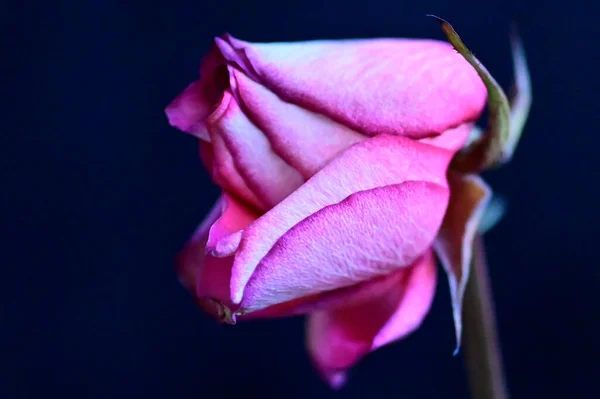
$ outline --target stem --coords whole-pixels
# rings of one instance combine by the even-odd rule
[[[491,286],[490,285],[482,236],[477,236],[474,241],[471,274],[465,293],[464,306],[464,335],[465,359],[472,399],[509,399],[502,367],[502,361],[498,341]]]

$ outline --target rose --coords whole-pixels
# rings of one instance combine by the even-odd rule
[[[460,306],[468,269],[468,260],[477,222],[491,192],[479,178],[447,171],[454,153],[462,148],[485,104],[486,90],[475,70],[446,43],[429,40],[390,39],[251,44],[226,35],[216,39],[216,44],[201,65],[201,80],[192,83],[165,110],[172,125],[199,138],[202,160],[224,193],[178,258],[180,279],[192,291],[201,307],[225,322],[235,323],[236,319],[307,314],[307,346],[317,369],[332,386],[342,385],[346,369],[374,349],[407,335],[420,325],[432,301],[437,277],[433,253],[434,248],[449,277],[458,336],[460,332]]]

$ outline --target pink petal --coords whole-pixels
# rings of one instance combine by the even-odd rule
[[[465,144],[474,127],[474,123],[465,123],[448,130],[438,136],[421,139],[420,142],[432,145],[455,152],[461,149]]]
[[[177,263],[178,275],[181,282],[188,289],[195,291],[197,277],[201,274],[200,273],[204,256],[204,248],[211,226],[222,216],[224,202],[224,198],[220,197],[211,209],[205,218],[197,228],[186,246],[186,250],[195,247],[193,251],[184,254],[189,255],[196,252],[196,249],[200,249],[196,254],[182,262]],[[179,261],[183,260],[184,251],[178,257]],[[195,260],[200,258],[200,263]]]
[[[226,61],[222,56],[220,51],[215,46],[204,59],[202,63],[200,72],[201,80],[192,83],[176,98],[168,105],[165,111],[172,126],[176,127],[183,131],[191,134],[205,141],[211,141],[205,124],[206,120],[219,105],[224,90],[229,87],[229,77],[227,69],[224,65]]]
[[[222,139],[225,147],[223,150],[230,154],[236,170],[241,178],[259,200],[268,209],[277,204],[302,184],[304,180],[300,173],[284,161],[273,151],[267,138],[248,118],[241,109],[229,90],[225,90],[220,111],[213,113],[207,123],[213,142]],[[215,144],[214,152],[220,150]]]
[[[433,183],[446,187],[445,173],[452,154],[447,151],[402,137],[381,135],[356,144],[332,161],[297,190],[251,225],[244,231],[240,247],[235,257],[231,286],[233,303],[240,303],[247,283],[262,259],[285,233],[304,219],[330,205],[338,204],[352,194],[362,191],[402,183],[410,180]],[[407,214],[407,209],[400,209],[399,214],[390,216],[394,220],[400,217],[406,217],[405,223],[409,223],[409,216],[416,216],[424,212],[429,214],[425,221],[435,224],[433,220],[438,216],[434,211],[443,213],[446,205],[443,191],[421,185],[422,189],[411,191],[399,194],[403,191],[396,187],[386,191],[389,200],[395,192],[407,201],[414,199],[420,203],[416,208],[414,213]],[[328,267],[327,263],[321,264],[316,260],[304,259],[302,263],[294,266],[290,271],[310,265],[314,268]],[[325,231],[319,231],[314,234],[326,239],[329,234],[336,234],[329,229]],[[432,192],[433,198],[418,198],[417,192]],[[339,210],[356,212],[347,204],[341,206]],[[275,299],[271,297],[259,306],[268,306]],[[419,225],[420,221],[404,236],[410,239],[412,231]],[[390,243],[384,242],[382,250],[390,247]],[[398,212],[399,203],[394,203],[394,212]],[[433,209],[426,209],[425,204],[434,204]],[[267,278],[263,286],[268,287],[269,283]],[[251,309],[258,310],[257,306],[252,304]],[[347,281],[347,285],[358,281]],[[332,286],[328,290],[342,287]],[[394,239],[383,236],[382,239]],[[313,253],[311,249],[306,255]],[[284,301],[283,297],[276,301]],[[376,229],[371,229],[371,235]],[[435,200],[442,200],[438,204]]]
[[[480,220],[491,197],[491,190],[483,180],[474,175],[462,175],[450,172],[448,178],[451,193],[447,212],[438,236],[435,242],[434,247],[448,276],[452,300],[457,342],[457,349],[460,345],[462,329],[462,304],[464,293],[469,276],[472,253],[473,240]]]
[[[429,251],[411,267],[399,270],[385,277],[394,284],[378,291],[372,297],[365,301],[329,310],[315,312],[308,317],[306,328],[307,349],[316,368],[328,383],[336,389],[342,386],[346,378],[346,371],[362,358],[370,352],[382,346],[404,337],[418,328],[428,312],[434,296],[437,276],[434,258]]]
[[[242,316],[243,319],[290,316],[311,313],[318,310],[333,309],[362,302],[372,297],[377,294],[390,289],[398,283],[397,278],[390,278],[391,275],[387,275],[378,277],[347,287],[337,289],[299,298],[274,305],[258,311],[247,313]],[[391,274],[395,276],[400,276],[404,268]]]
[[[448,189],[434,183],[410,181],[358,192],[337,204],[328,206],[303,220],[281,237],[261,262],[246,286],[240,308],[242,312],[248,312],[290,300],[356,284],[378,276],[382,276],[412,264],[433,242],[443,218],[448,199]]]
[[[309,178],[319,170],[334,157],[353,144],[366,139],[366,137],[324,116],[306,110],[296,105],[283,101],[278,97],[260,84],[252,80],[238,70],[231,71],[236,80],[237,92],[250,118],[258,125],[268,138],[271,145],[278,154],[296,169],[300,171],[305,178]]]
[[[232,280],[232,294],[234,303],[241,303],[244,288],[260,261],[269,251],[280,237],[303,219],[329,205],[337,204],[350,195],[359,191],[400,183],[409,180],[428,181],[446,186],[445,173],[452,154],[447,151],[402,137],[381,135],[354,145],[331,162],[286,199],[260,218],[245,230],[239,250],[236,255]]]
[[[210,103],[210,99],[207,99],[202,90],[202,82],[196,81],[191,84],[168,105],[165,111],[171,125],[185,132],[195,135],[204,140],[208,141],[209,137],[201,125],[204,119],[211,111],[213,104]]]
[[[400,277],[405,269],[401,269],[391,274],[378,277],[347,287],[337,289],[299,298],[267,307],[267,308],[252,312],[238,316],[242,320],[285,317],[311,313],[320,310],[328,310],[360,303],[390,289],[398,284],[398,278],[391,278],[391,276]]]
[[[256,212],[226,193],[224,193],[221,199],[222,209],[222,214],[213,224],[209,231],[206,247],[206,252],[216,252],[220,256],[227,256],[233,254],[237,248],[237,245],[232,245],[232,236],[236,236],[240,233],[239,237],[241,238],[241,231],[260,216]],[[233,243],[235,243],[236,239],[233,239]]]
[[[257,217],[254,213],[246,208],[233,197],[224,194],[217,202],[206,218],[198,228],[177,258],[178,273],[183,284],[195,295],[199,305],[209,312],[222,319],[226,318],[224,312],[234,307],[230,300],[230,280],[233,257],[219,258],[206,254],[207,241],[217,242],[223,237],[227,237],[244,228]],[[229,319],[231,315],[229,311]]]
[[[207,155],[212,154],[212,159],[210,172],[213,179],[223,189],[234,193],[241,198],[258,209],[266,209],[266,205],[258,198],[250,188],[240,173],[232,155],[223,138],[219,134],[213,133],[211,136],[212,149],[210,153],[204,150]],[[226,99],[231,99],[230,94]]]
[[[215,40],[221,54],[229,63],[239,66],[248,76],[264,85],[283,99],[302,107],[325,115],[359,132],[370,135],[383,133],[421,138],[441,133],[464,122],[477,119],[486,103],[486,89],[475,71],[448,43],[430,40],[400,39],[383,39],[299,42],[293,43],[248,43],[226,35]]]

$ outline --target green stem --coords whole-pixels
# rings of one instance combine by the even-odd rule
[[[473,248],[473,258],[470,278],[466,289],[464,303],[464,345],[466,365],[471,393],[473,399],[509,399],[502,367],[502,361],[498,341],[491,286],[489,280],[487,264],[482,236],[476,236]]]

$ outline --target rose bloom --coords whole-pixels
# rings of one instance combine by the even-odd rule
[[[475,70],[447,43],[433,40],[385,39],[253,44],[225,35],[215,39],[215,45],[202,62],[199,80],[192,83],[165,109],[171,125],[199,138],[201,160],[223,193],[178,258],[178,273],[201,307],[219,319],[232,324],[238,320],[307,314],[306,331],[307,347],[315,367],[328,383],[337,388],[344,383],[346,370],[371,351],[403,337],[418,328],[431,306],[437,278],[434,252],[447,272],[451,289],[457,333],[460,338],[460,308],[469,268],[471,247],[477,224],[491,192],[477,176],[459,174],[448,168],[453,155],[463,147],[486,102],[487,91]]]

